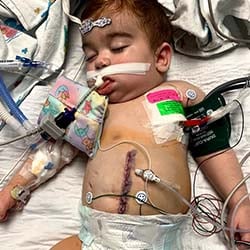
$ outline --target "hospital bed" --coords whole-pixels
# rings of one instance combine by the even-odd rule
[[[78,233],[80,228],[80,216],[78,212],[78,208],[81,197],[81,189],[86,159],[85,155],[80,155],[51,180],[43,185],[33,192],[31,198],[22,211],[13,213],[7,222],[0,225],[0,250],[47,250],[59,241],[71,235]],[[223,40],[222,45],[210,50],[209,49],[199,50],[184,45],[188,35],[193,42],[192,34],[185,32],[181,34],[176,29],[176,48],[167,77],[168,80],[184,80],[200,86],[207,93],[224,82],[234,79],[248,76],[250,72],[250,50],[247,45],[239,47],[236,42],[230,43]],[[81,41],[77,25],[67,21],[67,17],[63,13],[61,1],[49,1],[35,0],[30,8],[38,10],[45,15],[46,21],[52,30],[57,28],[57,34],[52,34],[50,29],[46,34],[43,25],[44,21],[33,19],[27,16],[21,19],[26,29],[39,26],[41,28],[31,40],[29,32],[25,37],[30,44],[26,56],[51,63],[59,69],[64,68],[64,75],[79,82],[85,83],[83,54],[81,50]],[[6,83],[15,98],[21,97],[22,101],[20,107],[32,124],[36,124],[37,119],[48,92],[55,81],[58,73],[51,74],[33,70],[28,72],[32,76],[2,72]],[[244,120],[239,108],[231,114],[232,124],[232,132],[231,145],[235,145],[235,150],[240,161],[250,150],[250,108],[249,103],[250,97],[246,97],[242,105]],[[190,230],[190,237],[187,241],[187,249],[222,250],[229,249],[221,232],[208,237],[199,236]],[[0,147],[0,179],[13,166],[24,151],[27,144],[22,140]],[[216,194],[200,172],[195,170],[198,168],[190,156],[189,163],[192,179],[195,183],[195,194]],[[0,1],[0,17],[6,18],[4,7],[9,6],[12,10],[13,18],[21,18],[21,11],[28,10],[23,1]],[[7,46],[4,51],[2,44],[0,48],[1,58],[8,59],[17,54],[19,48],[6,42]],[[15,137],[15,132],[6,125],[0,132],[0,143]],[[175,1],[163,1],[159,1],[164,4],[170,14],[176,11]],[[246,160],[242,168],[244,175],[250,174],[250,160]],[[65,46],[65,27],[69,29],[67,42],[69,46],[65,54],[61,52]],[[225,95],[227,102],[237,97],[237,91],[233,91]],[[189,11],[193,11],[196,7],[193,1],[185,1],[189,7]],[[181,22],[173,17],[172,21],[177,28],[181,28]],[[53,27],[53,18],[60,20],[60,27]],[[71,7],[77,6],[78,1],[71,1]],[[22,82],[16,86],[12,86],[12,82]],[[240,137],[244,121],[244,129],[242,138]],[[49,49],[48,45],[55,46],[56,49]],[[42,41],[43,37],[47,39],[46,43]],[[56,43],[50,39],[59,39]],[[3,35],[3,26],[0,27]],[[250,189],[250,180],[247,184]],[[45,53],[47,48],[50,53]],[[214,1],[219,3],[224,1]]]

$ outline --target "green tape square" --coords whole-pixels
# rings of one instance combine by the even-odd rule
[[[183,107],[181,103],[176,101],[163,101],[165,102],[160,102],[156,104],[159,111],[162,116],[166,115],[175,114],[183,114],[184,116],[184,111]]]

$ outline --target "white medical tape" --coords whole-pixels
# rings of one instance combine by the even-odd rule
[[[180,127],[180,122],[185,121],[186,119],[183,113],[180,94],[175,88],[167,86],[167,87],[161,86],[145,94],[145,100],[143,101],[143,105],[148,116],[153,134],[156,144],[160,144],[172,140],[176,140],[182,142],[184,133],[181,125]]]
[[[20,175],[27,179],[30,179],[30,176],[34,176],[38,179],[35,180],[35,184],[39,184],[50,178],[52,176],[59,170],[62,157],[61,151],[62,145],[61,141],[56,141],[56,143],[45,142],[40,145],[35,152],[31,154],[19,172]]]
[[[99,70],[89,71],[87,73],[87,80],[95,80],[95,85],[96,87],[100,87],[102,85],[103,81],[102,79],[104,76],[116,74],[130,74],[141,75],[145,75],[147,71],[148,71],[150,67],[150,63],[121,63],[123,64],[119,64],[111,65]]]

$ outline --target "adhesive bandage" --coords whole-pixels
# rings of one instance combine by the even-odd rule
[[[184,135],[183,130],[184,129],[180,126],[180,122],[186,120],[181,102],[181,97],[177,90],[173,87],[165,86],[167,87],[159,87],[145,94],[145,99],[143,103],[146,111],[149,118],[154,137],[156,143],[159,144],[172,140],[182,141],[183,135]]]
[[[124,63],[120,64],[116,64],[109,66],[106,67],[100,70],[90,71],[87,72],[87,81],[94,81],[94,84],[96,87],[97,88],[101,86],[103,82],[102,78],[105,76],[109,75],[118,74],[130,74],[141,75],[145,75],[148,70],[149,72],[150,66],[150,64],[148,63]]]
[[[96,20],[88,19],[87,19],[83,21],[79,29],[80,29],[80,31],[83,36],[87,34],[89,32],[95,27],[103,28],[104,27],[111,24],[112,22],[111,18],[102,17]]]

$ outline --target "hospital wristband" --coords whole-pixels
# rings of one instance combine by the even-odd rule
[[[28,201],[30,197],[30,191],[26,188],[22,186],[18,185],[14,187],[10,192],[11,197],[16,201],[15,209],[18,210],[22,210],[24,206]]]

